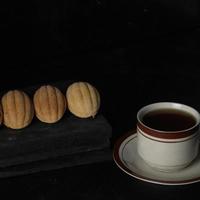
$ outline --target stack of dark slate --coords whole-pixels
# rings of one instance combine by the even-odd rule
[[[95,118],[82,119],[78,118],[67,112],[63,118],[58,122],[54,124],[47,124],[41,122],[35,118],[31,124],[31,125],[24,129],[18,130],[13,130],[5,127],[1,127],[0,132],[0,177],[5,177],[31,173],[56,169],[78,165],[86,164],[108,160],[111,160],[110,139],[112,130],[109,124],[102,114],[98,114]],[[24,90],[32,94],[37,87],[33,87],[29,89]],[[63,83],[55,84],[53,86],[58,86]]]

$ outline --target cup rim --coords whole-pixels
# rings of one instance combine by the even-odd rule
[[[149,104],[141,108],[137,113],[137,127],[142,130],[145,134],[148,134],[152,136],[157,138],[170,139],[175,139],[187,137],[193,134],[198,130],[200,122],[200,115],[198,111],[192,107],[185,104],[173,102],[157,102],[155,103]],[[169,104],[174,105],[174,110],[179,108],[175,108],[176,105],[178,107],[183,106],[186,108],[187,108],[192,111],[192,112],[188,112],[190,113],[195,117],[196,121],[196,123],[191,127],[186,129],[174,131],[165,131],[152,128],[144,124],[141,119],[141,114],[143,111],[149,107],[151,107],[156,105],[160,105],[163,104]],[[191,113],[193,112],[193,114]]]

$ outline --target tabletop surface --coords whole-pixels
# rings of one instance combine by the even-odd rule
[[[198,195],[200,183],[196,183],[191,185],[179,186],[165,186],[143,182],[127,175],[119,169],[112,160],[107,162],[97,163],[82,166],[78,166],[61,170],[35,174],[27,176],[18,177],[0,181],[1,193],[6,195],[7,198],[14,196],[19,198],[36,199],[61,199],[65,198],[76,199],[92,199],[99,200],[107,198],[111,199],[122,200],[130,198],[150,199],[154,200],[161,199],[167,200],[172,199],[174,200],[179,199],[190,199],[193,195]]]

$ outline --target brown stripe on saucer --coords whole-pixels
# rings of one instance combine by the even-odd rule
[[[131,131],[133,130],[130,131],[119,138],[116,142],[114,146],[113,153],[113,158],[116,164],[122,171],[131,176],[142,181],[145,181],[151,183],[165,185],[184,185],[199,182],[200,180],[200,176],[197,176],[199,177],[183,180],[172,180],[174,181],[166,180],[160,180],[152,178],[147,177],[137,173],[128,168],[122,161],[119,154],[119,150],[123,142],[128,138],[132,136],[134,137],[127,142],[127,144],[130,140],[138,138],[137,137],[137,134],[135,130]]]

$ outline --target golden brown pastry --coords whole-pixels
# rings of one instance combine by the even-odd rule
[[[34,97],[34,106],[36,115],[39,120],[46,123],[54,123],[60,120],[63,116],[66,110],[67,104],[66,105],[66,100],[64,96],[58,88],[48,85],[44,86],[42,86],[35,92]]]
[[[16,90],[10,90],[12,91],[8,91],[2,98],[3,119],[3,121],[5,125],[6,126],[13,129],[19,129],[24,128],[30,124],[33,118],[34,114],[34,110],[32,102],[28,95],[22,91]]]
[[[100,97],[99,93],[95,87],[90,84],[86,82],[76,82],[74,83],[68,87],[66,94],[67,101],[68,103],[68,107],[71,113],[72,113],[76,116],[82,118],[95,117],[99,109],[100,105]]]
[[[3,113],[1,103],[0,106],[0,126],[3,122]]]

